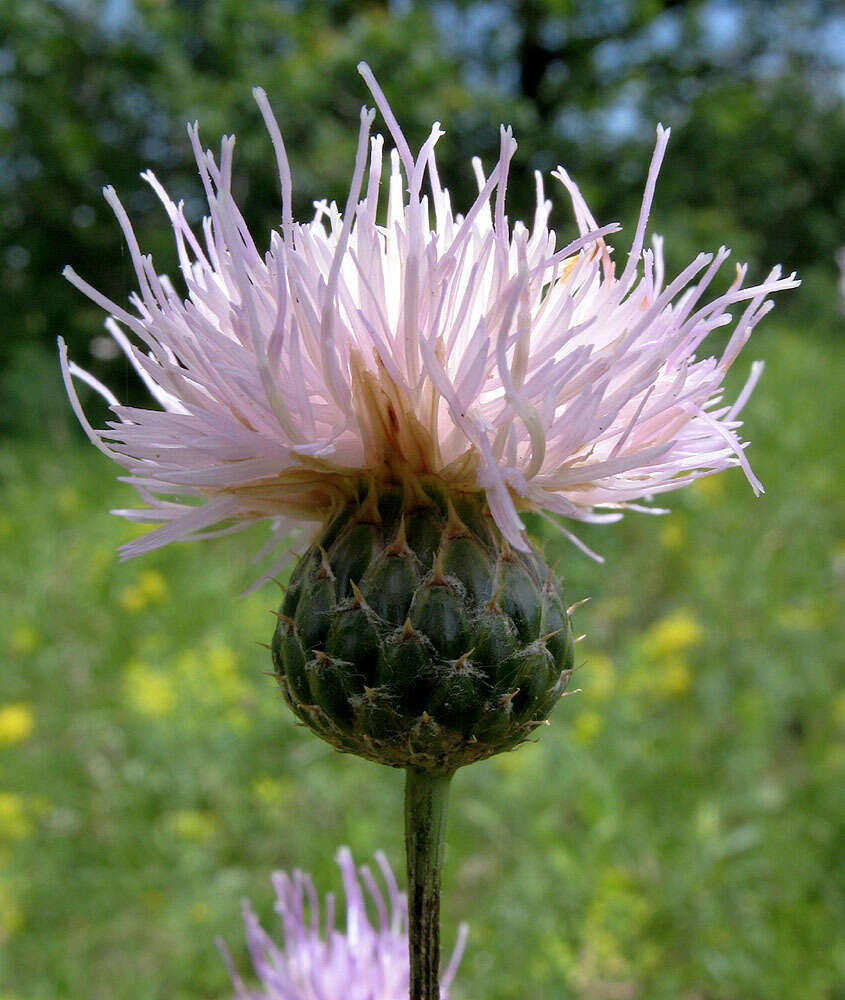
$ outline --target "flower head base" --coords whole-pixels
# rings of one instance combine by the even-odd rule
[[[262,928],[248,903],[243,904],[247,942],[254,968],[262,983],[256,991],[246,987],[223,943],[218,941],[240,1000],[407,1000],[409,985],[409,965],[406,896],[400,892],[385,856],[379,851],[375,857],[389,892],[386,900],[366,865],[357,872],[350,851],[344,847],[338,852],[337,861],[342,873],[347,906],[345,934],[334,927],[334,897],[326,896],[324,928],[320,930],[320,904],[311,878],[302,872],[278,872],[272,877],[276,896],[275,908],[283,923],[284,945],[280,948]],[[446,1000],[464,949],[468,929],[462,926],[452,955],[441,981],[441,997]],[[367,914],[368,904],[376,910],[379,925],[373,926]]]
[[[501,534],[517,549],[528,549],[520,512],[532,509],[583,521],[616,521],[627,506],[737,464],[759,492],[738,435],[738,416],[762,369],[757,363],[736,403],[723,403],[723,376],[770,305],[767,295],[798,284],[775,268],[761,285],[744,288],[745,266],[725,293],[703,303],[703,296],[729,251],[700,255],[671,281],[665,281],[661,240],[644,250],[646,224],[669,131],[660,127],[630,256],[618,270],[605,239],[617,226],[598,227],[577,187],[560,166],[554,174],[571,198],[580,234],[561,248],[549,223],[551,207],[537,174],[537,207],[531,229],[504,214],[508,168],[517,146],[509,128],[502,128],[499,160],[489,174],[474,160],[480,194],[464,215],[455,215],[437,173],[434,149],[441,132],[438,122],[415,157],[368,67],[360,68],[393,138],[385,215],[380,204],[384,139],[368,136],[375,112],[364,109],[346,209],[320,202],[312,222],[296,223],[291,213],[291,177],[282,137],[263,90],[254,91],[275,148],[282,189],[282,224],[264,255],[256,247],[231,194],[233,137],[223,138],[219,160],[201,146],[196,124],[188,129],[210,209],[200,240],[151,172],[143,175],[164,204],[175,233],[187,299],[142,254],[114,189],[104,191],[123,229],[140,284],[129,311],[105,298],[68,268],[67,278],[111,313],[108,327],[162,408],[130,409],[61,353],[65,380],[75,410],[93,443],[123,466],[148,508],[119,514],[164,525],[124,547],[124,556],[270,518],[278,539],[290,529],[283,517],[324,522],[355,494],[362,477],[386,482],[436,476],[447,491],[482,492]],[[73,376],[86,381],[104,394],[117,418],[97,432],[86,421],[74,389]],[[744,306],[721,358],[696,356],[708,333],[732,321],[731,308]],[[132,344],[119,323],[138,339]]]

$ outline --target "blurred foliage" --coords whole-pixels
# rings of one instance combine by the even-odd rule
[[[763,0],[656,0],[402,3],[300,2],[216,0],[21,0],[0,6],[0,290],[5,308],[0,343],[0,427],[22,433],[46,426],[60,433],[70,418],[56,371],[55,336],[64,335],[75,359],[130,395],[139,391],[123,362],[109,357],[100,311],[60,278],[66,263],[119,303],[136,284],[119,228],[100,195],[103,184],[113,183],[131,215],[143,249],[152,252],[160,271],[174,271],[175,255],[164,214],[138,172],[151,167],[196,223],[205,208],[183,123],[198,119],[209,145],[231,130],[238,133],[236,195],[257,235],[279,223],[279,198],[271,147],[250,93],[254,84],[265,87],[276,109],[291,153],[296,213],[307,217],[316,198],[344,199],[354,152],[358,108],[369,97],[354,67],[361,57],[370,61],[413,144],[421,142],[436,118],[448,129],[437,151],[456,206],[467,204],[475,188],[468,160],[477,153],[490,163],[497,154],[499,121],[511,121],[521,145],[509,191],[511,217],[532,217],[535,169],[550,170],[561,160],[580,183],[600,222],[636,215],[657,119],[675,128],[651,227],[666,233],[669,264],[678,267],[700,249],[729,244],[757,276],[774,263],[801,270],[807,288],[789,303],[807,329],[829,329],[837,311],[835,253],[845,230],[844,18],[835,5],[813,0],[768,3]],[[565,205],[558,215],[560,228],[572,225]]]

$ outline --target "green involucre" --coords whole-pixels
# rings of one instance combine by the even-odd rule
[[[573,637],[560,585],[537,551],[516,552],[501,537],[479,492],[447,495],[434,479],[409,490],[396,486],[362,488],[359,496],[331,519],[295,569],[279,613],[272,645],[273,662],[285,697],[298,719],[337,748],[386,764],[446,774],[463,765],[512,748],[527,739],[548,716],[562,694],[573,666]]]

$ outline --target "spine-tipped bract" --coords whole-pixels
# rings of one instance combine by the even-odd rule
[[[517,552],[501,537],[480,493],[447,495],[433,479],[406,486],[370,483],[330,520],[295,569],[280,610],[272,645],[274,665],[285,697],[298,718],[336,748],[387,764],[446,774],[463,765],[511,748],[526,740],[549,714],[563,692],[573,665],[573,636],[560,586],[537,551]]]

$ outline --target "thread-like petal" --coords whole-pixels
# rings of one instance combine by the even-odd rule
[[[261,255],[231,194],[234,137],[223,137],[218,159],[202,146],[196,123],[187,129],[210,210],[199,239],[154,175],[145,173],[173,228],[185,291],[180,295],[141,251],[128,216],[113,188],[104,191],[126,239],[139,287],[124,309],[67,268],[67,279],[111,315],[106,325],[161,409],[128,408],[60,351],[63,378],[75,412],[94,445],[124,467],[149,510],[121,514],[163,526],[123,548],[126,557],[178,539],[206,537],[265,519],[279,543],[281,518],[319,522],[355,493],[362,478],[440,477],[448,490],[483,491],[502,534],[517,548],[527,547],[521,513],[544,509],[569,519],[600,523],[655,496],[731,466],[741,466],[756,493],[763,489],[750,468],[737,417],[763,371],[757,364],[734,406],[723,402],[725,374],[772,303],[769,296],[799,283],[776,268],[757,286],[746,287],[744,265],[726,292],[707,300],[707,292],[729,253],[701,254],[667,282],[660,237],[645,250],[648,219],[670,132],[660,126],[631,250],[618,278],[607,238],[619,227],[598,225],[577,186],[561,166],[554,173],[571,198],[578,234],[559,249],[549,224],[551,207],[538,174],[533,228],[506,219],[505,200],[509,166],[517,147],[510,128],[501,128],[498,160],[489,172],[474,159],[479,194],[464,215],[455,216],[436,167],[437,122],[415,156],[370,68],[359,67],[392,138],[385,225],[378,222],[384,138],[368,136],[375,112],[363,110],[346,207],[320,202],[310,223],[292,219],[293,180],[282,134],[263,89],[253,91],[269,132],[280,180],[283,223]],[[115,418],[99,431],[88,424],[74,386],[78,379],[105,397]],[[735,324],[720,359],[696,354],[712,330]]]

